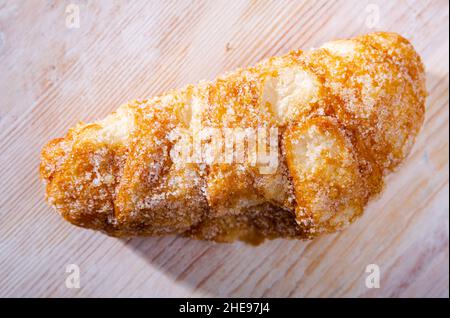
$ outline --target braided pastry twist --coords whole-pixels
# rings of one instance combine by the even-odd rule
[[[308,239],[343,228],[360,215],[369,199],[382,191],[384,175],[391,171],[407,156],[423,123],[426,97],[424,68],[420,58],[410,43],[397,34],[380,32],[327,43],[318,49],[305,52],[298,50],[279,57],[272,57],[246,69],[240,69],[210,82],[202,82],[148,100],[132,101],[104,119],[90,124],[80,123],[70,130],[65,137],[52,140],[43,148],[40,172],[47,185],[46,193],[48,202],[68,221],[79,226],[102,231],[114,236],[181,234],[201,239],[229,242],[237,239],[256,244],[264,240],[278,237]],[[243,149],[247,152],[237,160],[236,152]]]

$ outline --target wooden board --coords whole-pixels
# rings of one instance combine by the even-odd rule
[[[70,1],[2,1],[0,8],[0,296],[70,297],[111,296],[165,297],[170,296],[334,296],[392,297],[449,296],[449,7],[447,1],[207,1],[73,1],[79,8],[79,28],[72,28]],[[147,97],[203,79],[212,79],[222,72],[297,48],[315,47],[328,40],[349,37],[374,30],[396,31],[410,39],[422,56],[427,68],[428,99],[426,121],[411,155],[398,172],[389,177],[384,193],[370,204],[364,216],[345,231],[310,242],[275,240],[255,248],[241,243],[223,245],[172,237],[121,240],[74,227],[65,222],[44,203],[44,188],[38,177],[39,152],[48,139],[62,135],[79,120],[90,121],[104,116],[129,99]],[[66,264],[76,264],[80,270],[80,289],[66,287]],[[366,269],[368,264],[378,264],[380,271],[380,288],[366,288]]]

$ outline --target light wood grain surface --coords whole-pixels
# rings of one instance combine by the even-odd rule
[[[136,296],[140,297],[205,296],[310,296],[415,297],[449,297],[449,7],[446,1],[111,1],[0,1],[0,296],[77,297]],[[72,226],[64,221],[44,203],[44,188],[38,177],[39,152],[48,139],[62,135],[79,120],[90,121],[104,116],[129,99],[147,97],[203,79],[212,79],[223,71],[252,64],[265,57],[284,53],[292,49],[315,47],[328,40],[347,37],[374,30],[395,31],[409,38],[423,57],[427,70],[428,99],[426,121],[411,155],[398,171],[389,177],[384,193],[370,204],[364,216],[345,231],[309,242],[278,240],[268,242],[256,248],[240,243],[223,245],[172,237],[121,240]],[[380,289],[368,289],[365,284],[367,264],[378,264],[381,274]],[[77,264],[80,269],[80,289],[70,289],[65,285],[67,264]],[[68,28],[66,8],[72,3],[79,7],[80,28]]]

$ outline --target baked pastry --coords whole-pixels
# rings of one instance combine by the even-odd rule
[[[68,221],[79,226],[102,231],[113,236],[180,234],[196,238],[224,242],[240,240],[256,244],[266,239],[281,238],[309,239],[344,228],[361,215],[367,202],[382,190],[384,176],[395,168],[408,154],[423,123],[426,97],[424,67],[419,56],[409,42],[397,34],[380,32],[327,43],[317,49],[304,52],[297,50],[280,57],[272,57],[246,69],[239,69],[210,82],[202,82],[149,99],[132,101],[102,120],[92,123],[80,123],[70,130],[65,137],[52,140],[43,148],[40,174],[47,184],[46,195],[48,202]]]

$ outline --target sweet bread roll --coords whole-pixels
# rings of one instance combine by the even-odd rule
[[[52,140],[43,148],[40,174],[47,184],[46,199],[65,219],[76,225],[101,231],[114,236],[181,234],[195,238],[225,242],[240,240],[256,244],[266,239],[281,238],[309,239],[342,229],[361,215],[368,201],[382,190],[384,176],[395,168],[409,153],[423,122],[426,96],[424,67],[419,56],[409,42],[397,34],[380,32],[327,43],[317,49],[304,52],[299,50],[265,60],[254,66],[224,75],[212,82],[202,82],[149,99],[130,102],[102,120],[90,124],[80,123],[69,131],[65,137]]]

